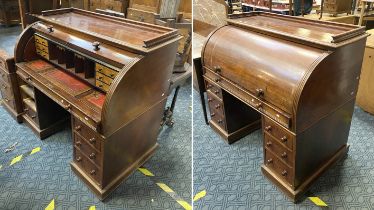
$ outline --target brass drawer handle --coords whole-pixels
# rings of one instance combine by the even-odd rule
[[[267,160],[267,164],[269,164],[273,163],[273,159],[271,158]]]
[[[269,147],[272,146],[272,142],[268,141],[270,142],[268,142],[265,144]]]
[[[213,87],[211,84],[208,84],[207,87],[207,89],[209,89]]]
[[[287,174],[288,174],[286,170],[282,171],[281,175],[283,176],[287,176]]]
[[[79,141],[77,141],[76,144],[76,146],[80,147],[81,146],[81,142]]]
[[[76,160],[78,162],[79,162],[83,159],[81,157],[77,157]]]
[[[29,76],[27,76],[26,79],[27,81],[31,81],[31,77]]]
[[[91,153],[89,156],[90,159],[95,159],[96,155],[95,153]]]
[[[220,124],[224,123],[223,122],[223,120],[219,119],[218,122]]]
[[[212,102],[214,100],[212,98],[208,98],[208,102]]]
[[[222,80],[220,78],[216,78],[215,81],[217,83],[218,83]]]
[[[219,90],[215,90],[214,94],[215,93],[217,96],[219,94]]]
[[[92,145],[93,144],[97,141],[96,140],[93,136],[93,138],[89,139],[89,141]]]
[[[287,137],[285,136],[284,135],[281,139],[281,140],[283,143],[287,142]]]
[[[32,115],[31,118],[34,119],[36,118],[36,115]]]
[[[218,103],[215,107],[217,109],[219,109],[221,107]]]
[[[210,113],[212,114],[209,116],[213,117],[217,114],[213,113]]]
[[[27,108],[24,109],[25,113],[26,112],[30,110]]]
[[[95,175],[96,174],[96,170],[91,170],[90,173],[91,175]]]
[[[9,102],[9,99],[6,98],[2,99],[6,102]]]
[[[75,127],[76,132],[77,131],[80,131],[81,130],[81,126],[79,125]]]
[[[287,158],[287,153],[285,152],[284,151],[281,155],[282,158]]]
[[[272,127],[269,125],[270,126],[266,126],[265,129],[267,131],[271,131]]]
[[[257,89],[256,90],[256,94],[259,98],[260,97],[264,96],[264,90],[259,88]]]

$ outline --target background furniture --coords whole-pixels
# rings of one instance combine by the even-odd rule
[[[321,6],[320,17],[321,19],[324,12],[331,14],[335,16],[342,13],[346,13],[347,15],[351,13],[352,13],[353,0],[341,0],[337,1],[333,0],[321,0]]]
[[[22,122],[22,108],[20,94],[17,77],[15,70],[14,59],[10,56],[4,51],[0,49],[0,91],[3,98],[2,102],[3,106],[18,123]]]
[[[5,26],[9,26],[13,24],[17,24],[21,22],[19,10],[18,12],[18,1],[16,0],[0,0],[0,24],[4,24]]]
[[[374,29],[370,30],[366,32],[372,35],[367,38],[365,51],[360,78],[360,81],[356,101],[357,105],[367,112],[374,114],[374,82],[373,84],[374,78]]]

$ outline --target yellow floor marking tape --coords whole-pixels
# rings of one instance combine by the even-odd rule
[[[40,151],[42,149],[39,147],[34,148],[31,152],[30,155],[34,154]]]
[[[42,149],[39,147],[37,147],[33,149],[32,150],[25,153],[17,156],[13,158],[10,162],[8,166],[11,166],[19,162],[23,159],[30,155],[32,155],[40,151]],[[1,165],[0,166],[0,170],[6,167]]]
[[[46,210],[54,210],[55,209],[55,205],[54,198],[45,209]]]
[[[156,183],[158,186],[166,192],[169,193],[173,193],[174,191],[165,184],[163,183]]]
[[[158,185],[164,192],[168,193],[170,197],[171,197],[176,201],[186,210],[192,210],[192,206],[178,195],[177,193],[173,191],[170,187],[163,183],[155,181],[154,179],[155,175],[151,172],[143,167],[140,167],[142,168],[137,169],[145,175],[149,177],[150,177],[151,181]]]
[[[317,197],[308,197],[312,202],[318,206],[327,207],[327,204],[319,198]]]
[[[96,210],[96,207],[94,206],[92,206],[88,209],[91,210]]]
[[[206,196],[206,190],[204,190],[198,193],[194,196],[193,201],[196,201]]]
[[[10,162],[10,166],[18,162],[22,159],[23,155],[20,155],[12,159],[11,164]]]
[[[139,168],[137,169],[145,175],[148,176],[154,176],[154,174],[153,174],[148,170],[144,168]]]

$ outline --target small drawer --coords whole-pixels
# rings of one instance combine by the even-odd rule
[[[113,80],[113,79],[103,74],[97,72],[96,75],[96,79],[107,84],[107,85],[111,85]]]
[[[101,89],[107,92],[108,91],[110,86],[98,80],[96,80],[96,86]]]
[[[24,114],[25,114],[37,124],[39,124],[38,117],[37,113],[36,108],[35,102],[31,99],[25,99],[23,100],[24,108]]]
[[[87,157],[79,150],[79,148],[74,147],[74,152],[73,150],[74,156],[74,160],[73,160],[85,173],[99,184],[103,183],[102,182],[101,176],[102,176],[100,168],[99,168],[89,161]]]
[[[49,54],[43,51],[37,49],[36,51],[38,55],[39,55],[45,58],[45,59],[49,60]]]
[[[36,43],[35,48],[36,46],[36,50],[38,50],[42,51],[46,53],[49,53],[48,47],[38,43]]]
[[[40,44],[48,47],[48,41],[45,39],[39,36],[35,35],[34,34],[35,40],[35,42],[38,44]]]
[[[293,149],[294,136],[288,132],[280,126],[275,123],[271,120],[266,117],[263,117],[263,130],[265,133],[266,134],[270,135],[276,139],[279,143],[284,145],[292,151]]]
[[[118,72],[110,68],[100,64],[96,63],[95,66],[96,73],[97,72],[103,74],[109,77],[110,78],[114,79],[117,76]]]
[[[213,94],[219,98],[222,99],[222,92],[221,88],[218,87],[214,85],[207,80],[205,80],[206,88],[207,91]]]
[[[278,175],[278,177],[288,182],[289,185],[292,186],[294,185],[294,173],[293,169],[289,167],[281,161],[274,155],[266,149],[264,149],[265,153],[265,157],[264,164],[272,170]]]
[[[208,92],[207,97],[208,103],[210,110],[211,114],[213,112],[217,113],[222,116],[225,116],[224,112],[224,108],[223,103],[211,95],[214,95]]]
[[[85,154],[86,156],[87,157],[98,166],[100,166],[102,165],[101,160],[102,159],[101,154],[95,147],[95,144],[97,140],[95,138],[88,140],[85,139],[75,132],[74,133],[74,145],[78,148],[79,148],[81,152]]]
[[[271,136],[265,133],[264,138],[264,147],[268,150],[272,151],[279,159],[285,162],[288,166],[293,167],[294,163],[294,156],[293,151],[290,151],[287,147],[283,145],[277,140],[276,140]]]
[[[212,121],[222,129],[225,131],[227,131],[226,125],[225,118],[217,113],[213,112],[210,113],[211,119]]]
[[[72,129],[82,137],[92,146],[97,150],[100,152],[101,150],[101,137],[96,134],[95,131],[92,130],[79,120],[75,118],[73,118],[73,127]]]

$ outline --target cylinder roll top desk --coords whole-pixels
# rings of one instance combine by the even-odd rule
[[[209,125],[229,143],[234,142],[250,132],[262,126],[264,162],[261,168],[264,174],[294,201],[298,200],[319,176],[347,153],[349,147],[347,143],[367,34],[364,27],[305,19],[261,12],[253,12],[230,16],[226,25],[215,30],[209,35],[202,51],[202,65],[211,119]]]
[[[104,199],[112,191],[127,177],[147,160],[154,152],[157,146],[157,138],[165,104],[176,53],[179,36],[176,30],[144,23],[113,17],[72,8],[44,11],[38,21],[28,26],[22,33],[15,48],[15,63],[23,109],[22,120],[42,139],[58,131],[66,120],[71,119],[73,138],[73,160],[71,164],[72,169],[100,199]]]

